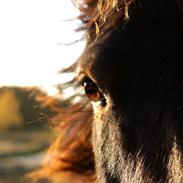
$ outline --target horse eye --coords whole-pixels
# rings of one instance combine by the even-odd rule
[[[83,84],[85,92],[85,93],[90,100],[96,102],[100,100],[101,100],[102,96],[102,94],[99,90],[95,83],[91,82],[93,81],[87,81],[89,82],[84,82]]]

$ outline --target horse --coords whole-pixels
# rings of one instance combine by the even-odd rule
[[[65,142],[64,147],[71,145],[72,149],[57,148],[62,147],[63,139],[56,142],[57,155],[60,162],[57,170],[61,170],[61,172],[71,172],[80,176],[78,182],[120,183],[183,183],[183,177],[183,63],[183,0],[134,0],[84,0],[82,1],[75,1],[80,10],[81,14],[79,17],[83,22],[83,26],[81,29],[86,31],[87,42],[86,47],[81,56],[72,67],[64,71],[67,72],[73,70],[77,73],[77,86],[81,87],[88,99],[83,96],[84,103],[81,96],[81,102],[73,107],[71,111],[75,116],[67,116],[66,121],[73,120],[74,132],[81,132],[79,138],[71,138]],[[60,112],[60,117],[64,114]],[[56,151],[52,150],[50,154]]]

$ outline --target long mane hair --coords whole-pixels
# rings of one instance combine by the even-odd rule
[[[93,115],[93,111],[89,101],[83,96],[78,103],[73,104],[72,101],[66,108],[60,108],[53,106],[52,107],[57,114],[51,120],[54,125],[54,128],[58,131],[59,135],[56,140],[49,149],[41,169],[33,173],[31,176],[36,179],[45,178],[64,179],[66,183],[69,182],[77,183],[84,182],[86,183],[95,182],[95,172],[94,157],[91,142],[91,136]],[[73,0],[73,2],[80,11],[80,15],[78,18],[83,22],[82,26],[77,29],[86,32],[86,37],[87,41],[86,46],[87,47],[94,42],[97,42],[100,38],[105,36],[106,32],[110,32],[119,21],[126,22],[133,18],[130,13],[136,3],[140,8],[141,6],[140,0],[77,0]],[[183,8],[183,0],[177,0],[177,5],[179,9],[178,15],[180,18],[180,27],[182,22]],[[77,67],[77,60],[72,66],[62,71],[63,73],[71,72],[75,72]],[[72,81],[65,83],[64,87],[71,87],[76,81],[76,77]],[[73,98],[78,96],[77,92],[74,97]],[[58,101],[61,103],[65,101]],[[152,0],[146,0],[150,2]],[[143,6],[142,11],[143,13]]]

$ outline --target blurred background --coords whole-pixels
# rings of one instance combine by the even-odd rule
[[[53,115],[48,106],[41,104],[45,97],[59,97],[59,85],[70,79],[73,75],[67,76],[59,76],[59,69],[67,67],[77,59],[81,53],[85,45],[85,41],[77,41],[84,37],[83,33],[74,31],[82,24],[76,18],[79,14],[77,9],[70,0],[8,0],[4,1],[0,0],[0,5],[0,183],[20,183],[23,175],[40,166],[42,159],[47,148],[54,138],[56,134],[49,128],[48,119]]]

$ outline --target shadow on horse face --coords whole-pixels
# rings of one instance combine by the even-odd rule
[[[109,18],[104,24],[113,26],[102,27],[101,32],[97,40],[89,42],[83,54],[79,60],[79,71],[78,77],[83,85],[86,94],[93,104],[94,112],[94,118],[92,130],[92,138],[96,167],[96,171],[99,182],[108,183],[118,183],[122,182],[135,183],[139,182],[144,183],[174,182],[179,183],[183,182],[183,132],[183,72],[183,35],[175,9],[173,2],[166,6],[164,1],[156,2],[153,7],[153,2],[144,3],[144,12],[135,4],[131,11],[131,20],[127,21],[121,21],[121,17],[115,16],[114,20]],[[171,12],[168,12],[171,8]]]

